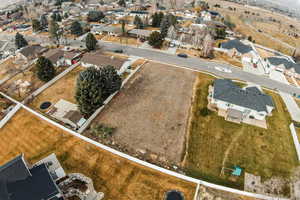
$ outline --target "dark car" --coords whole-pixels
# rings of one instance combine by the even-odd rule
[[[123,50],[121,49],[117,49],[113,51],[116,53],[123,53]]]
[[[188,57],[188,55],[183,53],[180,53],[176,55],[179,57],[186,58]]]

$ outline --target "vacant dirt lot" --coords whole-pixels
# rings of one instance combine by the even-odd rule
[[[95,119],[93,123],[103,123],[117,128],[113,137],[118,144],[124,145],[131,149],[140,149],[157,154],[162,159],[166,158],[171,161],[176,162],[180,162],[184,143],[188,113],[191,103],[192,89],[196,74],[190,71],[155,63],[148,63],[133,77],[125,87],[107,106],[101,114]]]
[[[171,189],[176,189],[183,192],[187,200],[192,200],[196,185],[160,173],[128,161],[112,154],[73,136],[43,121],[24,110],[20,110],[9,122],[5,127],[0,130],[0,165],[1,165],[18,155],[24,153],[29,162],[33,163],[50,154],[55,153],[63,166],[67,173],[76,172],[82,173],[92,178],[96,189],[105,193],[105,200],[162,200],[165,192]]]

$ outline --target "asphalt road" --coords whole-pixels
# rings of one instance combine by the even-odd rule
[[[300,89],[294,86],[288,85],[278,81],[273,80],[266,76],[261,76],[246,72],[239,68],[229,65],[220,63],[212,62],[203,59],[195,58],[181,58],[175,55],[169,54],[159,51],[128,46],[112,43],[104,42],[100,41],[100,45],[102,45],[104,49],[109,50],[122,48],[124,52],[129,55],[132,55],[146,58],[147,59],[164,63],[184,67],[198,71],[204,71],[209,72],[215,75],[226,78],[233,79],[241,80],[257,84],[270,89],[273,89],[287,93],[300,95]],[[220,66],[222,67],[229,68],[233,73],[226,73],[215,69],[216,66]]]
[[[226,64],[211,62],[207,60],[196,58],[181,58],[175,55],[169,54],[158,50],[146,49],[114,43],[99,41],[99,44],[106,50],[123,49],[124,53],[130,55],[142,57],[150,60],[178,66],[187,68],[198,71],[204,71],[209,72],[215,75],[226,78],[233,79],[241,80],[257,84],[270,89],[276,90],[290,94],[300,95],[300,89],[294,86],[289,85],[275,80],[273,80],[266,76],[261,76],[250,73],[244,71],[240,68],[236,67]],[[26,36],[26,39],[40,43],[44,43],[49,42],[49,38],[41,36]],[[0,36],[0,40],[12,40],[15,35],[2,33]],[[216,66],[229,68],[233,73],[226,73],[215,69]]]

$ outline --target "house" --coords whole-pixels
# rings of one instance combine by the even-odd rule
[[[250,86],[242,88],[235,84],[232,80],[224,79],[217,79],[209,89],[209,94],[208,99],[209,103],[208,107],[218,112],[219,115],[224,117],[227,120],[239,123],[243,122],[248,123],[252,122],[256,125],[259,124],[266,128],[265,122],[266,116],[270,116],[275,106],[273,102],[272,97],[263,93],[261,89],[256,86]]]
[[[104,194],[101,192],[96,192],[94,188],[92,179],[80,173],[74,173],[66,174],[55,154],[53,153],[39,161],[33,165],[30,165],[25,159],[23,153],[0,167],[0,199],[3,200],[64,200],[69,199],[88,200],[86,199],[100,200],[104,198]]]
[[[36,58],[40,56],[45,52],[48,50],[48,49],[39,45],[29,45],[31,46],[27,46],[18,51],[16,57],[17,55],[17,58],[25,60],[27,62]]]
[[[209,21],[214,20],[221,17],[221,16],[218,12],[214,11],[205,10],[201,12],[201,16],[205,21]]]
[[[76,63],[80,54],[74,51],[66,51],[56,48],[58,49],[51,49],[43,55],[50,60],[55,67],[64,66],[68,66],[72,65]]]
[[[60,49],[51,49],[45,53],[44,56],[52,62],[53,66],[58,67],[64,65],[64,51]]]
[[[55,199],[59,200],[63,200],[61,191],[56,184],[48,169],[46,164],[42,163],[37,165],[31,166],[25,160],[23,155],[20,155],[0,167],[0,199],[3,200],[38,200],[51,200]]]
[[[149,37],[153,31],[149,30],[139,29],[133,29],[129,31],[128,30],[128,34],[133,37],[139,38],[143,38],[145,39],[149,38]]]
[[[112,36],[116,36],[114,37],[121,36],[122,34],[122,29],[120,27],[110,26],[105,26],[103,27],[102,28],[102,32],[99,34],[104,34],[104,33],[109,35]]]
[[[76,104],[74,104],[62,99],[60,99],[47,113],[53,117],[54,118],[77,130],[78,129],[86,122],[86,120],[78,110],[78,108]]]
[[[251,54],[251,51],[253,51],[253,48],[249,45],[245,44],[239,40],[237,39],[233,39],[235,40],[230,40],[226,42],[222,43],[221,44],[220,48],[224,50],[230,57],[237,57],[248,56],[245,54]]]
[[[141,18],[145,18],[149,16],[149,12],[145,11],[130,11],[129,13],[129,17],[130,16],[134,17],[137,16]]]
[[[116,68],[116,69],[119,73],[123,65],[127,60],[125,59],[114,57],[112,55],[112,57],[104,55],[98,52],[94,52],[96,53],[88,53],[84,54],[81,60],[81,65],[84,67],[94,67],[98,68],[110,65]]]
[[[278,56],[277,57],[273,56],[275,57],[269,57],[264,60],[265,61],[267,66],[270,70],[275,70],[284,73],[285,75],[299,79],[300,79],[300,64],[295,63],[287,58]]]

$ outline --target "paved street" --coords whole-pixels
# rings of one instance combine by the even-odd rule
[[[196,58],[182,58],[157,50],[148,49],[144,49],[136,47],[121,45],[121,44],[99,41],[99,43],[103,48],[107,50],[118,49],[122,48],[124,51],[124,53],[129,55],[143,57],[147,59],[168,64],[184,67],[194,70],[199,71],[204,71],[209,72],[221,77],[241,80],[254,83],[263,86],[267,88],[274,89],[287,93],[300,95],[300,89],[294,86],[288,85],[264,76],[261,76],[246,72],[239,68],[226,64],[211,62],[202,59]],[[49,42],[49,38],[40,36],[26,36],[27,39],[33,40],[38,43],[42,43]],[[227,73],[216,70],[215,67],[216,66],[226,67],[231,69],[232,73]],[[15,35],[2,33],[0,35],[0,40],[9,39],[13,39]]]
[[[273,80],[265,76],[260,76],[247,72],[246,72],[239,68],[225,64],[212,62],[205,60],[197,58],[181,58],[174,55],[168,54],[160,51],[144,49],[112,43],[100,41],[99,42],[104,48],[108,50],[122,48],[126,54],[143,57],[150,60],[166,63],[178,66],[180,66],[199,71],[206,71],[225,78],[236,79],[254,83],[271,89],[276,89],[283,92],[291,94],[300,94],[300,89],[290,85],[285,84],[275,80]],[[220,66],[230,68],[232,71],[232,73],[227,73],[216,70],[214,66]]]

